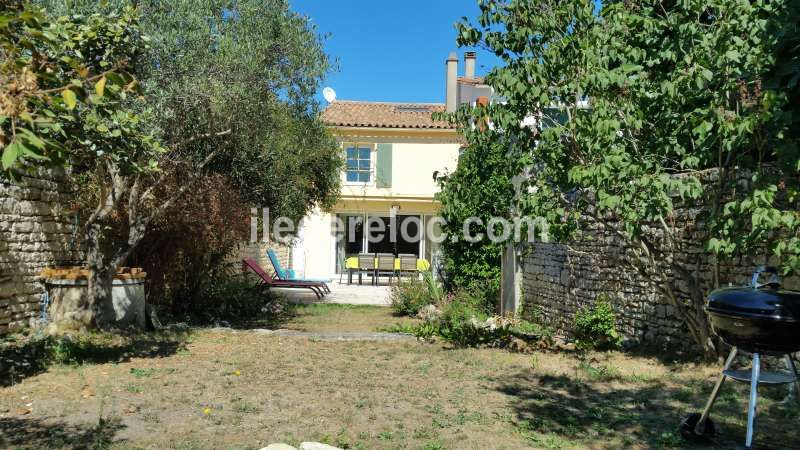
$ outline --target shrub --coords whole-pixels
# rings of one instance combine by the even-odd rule
[[[417,314],[421,308],[431,303],[426,285],[422,282],[416,279],[405,281],[400,281],[391,288],[390,296],[391,306],[396,314],[401,315],[413,316]]]
[[[616,329],[616,315],[613,310],[611,303],[605,296],[599,296],[593,308],[584,308],[577,312],[574,318],[573,331],[575,338],[575,346],[580,350],[589,350],[596,349],[601,350],[618,349],[621,343],[621,338]]]
[[[491,308],[486,305],[484,291],[461,289],[443,296],[438,283],[433,281],[432,277],[424,276],[422,281],[414,280],[402,282],[392,288],[391,300],[393,308],[398,314],[423,316],[423,322],[418,324],[398,324],[386,331],[410,333],[421,339],[427,339],[438,336],[458,346],[465,347],[484,346],[497,346],[506,347],[515,339],[526,341],[552,341],[552,332],[537,324],[514,318],[491,315]],[[425,314],[418,314],[429,305],[432,311]]]
[[[396,314],[414,316],[424,307],[431,304],[437,305],[442,301],[443,293],[441,286],[429,270],[422,273],[422,281],[416,278],[401,281],[392,287],[390,295],[391,304]]]
[[[235,190],[220,175],[204,175],[185,196],[184,200],[173,205],[165,215],[150,225],[145,238],[130,259],[129,265],[143,267],[147,273],[147,297],[165,317],[173,316],[180,317],[205,313],[202,309],[210,305],[202,302],[212,288],[210,280],[218,283],[232,271],[225,263],[249,234],[247,207],[241,201]],[[174,171],[168,169],[163,191],[179,189],[183,179]]]
[[[281,316],[285,308],[283,299],[274,293],[257,289],[253,283],[243,278],[230,277],[225,275],[220,275],[209,280],[192,302],[192,309],[188,311],[185,318],[191,322],[204,324],[217,323],[222,321],[234,323],[250,322],[256,320],[273,320]]]
[[[433,271],[426,271],[422,273],[423,281],[426,287],[431,300],[430,304],[439,304],[444,297],[444,293],[441,285],[438,281],[433,275]]]
[[[548,347],[554,345],[555,341],[555,332],[552,328],[536,323],[521,319],[512,325],[510,331],[511,335],[527,341],[531,340],[535,340]]]
[[[476,305],[473,297],[462,294],[460,290],[449,303],[444,306],[438,325],[438,335],[459,346],[475,346],[489,342],[492,338],[481,325],[485,322],[488,317],[482,309]]]
[[[482,296],[490,314],[493,310],[500,288],[501,256],[506,244],[493,242],[487,238],[488,232],[486,225],[494,217],[507,217],[509,202],[515,195],[514,185],[511,181],[513,177],[521,173],[523,169],[516,160],[509,159],[507,150],[510,144],[501,133],[481,142],[471,142],[465,147],[453,172],[436,177],[440,188],[437,198],[442,203],[441,214],[446,222],[441,228],[447,238],[440,245],[446,290],[454,292],[461,288]],[[471,223],[470,229],[473,236],[480,234],[485,237],[475,243],[463,238],[463,225],[467,218],[479,217],[483,223]],[[456,235],[459,239],[450,239]]]
[[[483,296],[464,290],[460,290],[447,296],[440,304],[441,310],[438,319],[425,325],[433,325],[433,330],[429,327],[424,330],[417,329],[414,335],[429,334],[435,334],[458,346],[492,346],[505,347],[509,345],[514,338],[524,341],[539,341],[552,339],[552,334],[540,326],[517,318],[489,315],[486,309]]]

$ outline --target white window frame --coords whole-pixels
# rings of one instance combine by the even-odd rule
[[[356,186],[376,186],[376,166],[377,160],[376,153],[376,144],[363,142],[351,141],[351,142],[342,142],[342,151],[345,162],[345,166],[341,177],[343,185]],[[348,169],[346,165],[347,157],[347,147],[362,148],[368,147],[370,150],[370,167],[369,172],[370,180],[366,182],[358,181],[347,181],[347,173]]]

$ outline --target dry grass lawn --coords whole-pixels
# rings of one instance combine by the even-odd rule
[[[621,353],[598,353],[584,359],[569,353],[512,354],[499,349],[454,349],[443,343],[397,342],[335,342],[303,337],[283,337],[241,330],[194,330],[186,336],[157,337],[116,347],[113,339],[105,343],[106,352],[77,364],[56,365],[0,387],[0,448],[202,448],[257,449],[274,442],[322,441],[344,448],[382,449],[663,448],[687,446],[675,432],[682,415],[702,407],[718,369],[714,366],[660,362],[657,358],[629,356]],[[305,309],[283,327],[308,331],[372,331],[397,321],[386,308],[318,306]],[[762,447],[799,448],[797,407],[783,408],[775,402],[783,392],[766,390],[757,439]],[[726,386],[714,416],[721,433],[713,448],[732,448],[743,441],[744,386]]]
[[[389,307],[382,307],[359,305],[322,304],[299,305],[291,320],[280,326],[284,328],[310,332],[372,332],[389,328],[393,325],[400,323],[412,323],[417,321],[411,318],[394,316]]]

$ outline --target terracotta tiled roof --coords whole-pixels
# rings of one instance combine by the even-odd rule
[[[338,126],[363,127],[437,129],[451,129],[455,127],[444,121],[434,121],[431,116],[435,112],[442,112],[446,109],[444,104],[432,103],[404,103],[368,102],[341,100],[336,100],[329,104],[322,114],[322,120],[329,125]]]
[[[457,79],[458,83],[462,84],[473,85],[480,85],[485,84],[485,79],[482,77],[458,77]]]

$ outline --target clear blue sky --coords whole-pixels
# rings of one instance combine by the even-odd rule
[[[456,51],[459,58],[459,75],[463,75],[463,52],[471,49],[457,48],[454,23],[464,16],[475,19],[479,11],[475,0],[289,0],[292,9],[310,18],[317,26],[319,32],[332,34],[325,43],[326,52],[333,60],[338,58],[339,68],[327,77],[324,85],[335,89],[338,99],[355,100],[408,102],[444,102],[445,90],[445,60],[449,52]],[[476,73],[481,76],[497,63],[496,57],[479,49],[472,49],[478,51]]]

